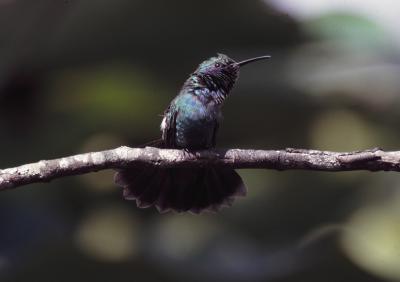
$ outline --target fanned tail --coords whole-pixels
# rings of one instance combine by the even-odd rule
[[[195,213],[199,213],[206,210],[213,211],[217,211],[223,206],[229,206],[233,203],[235,196],[246,196],[246,188],[242,180],[235,170],[228,168],[211,167],[203,168],[169,168],[165,169],[152,167],[136,168],[124,169],[117,172],[115,176],[115,183],[123,188],[123,195],[126,200],[136,200],[138,207],[145,208],[154,206],[162,213],[172,210],[179,212],[189,211]]]

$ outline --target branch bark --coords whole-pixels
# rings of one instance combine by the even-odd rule
[[[164,168],[179,167],[196,167],[209,165],[230,167],[238,169],[243,168],[258,168],[282,170],[296,169],[326,171],[344,171],[357,170],[380,171],[400,171],[400,151],[384,151],[378,148],[369,150],[352,152],[338,152],[298,149],[272,150],[246,150],[240,149],[218,150],[211,150],[188,152],[184,150],[166,149],[160,149],[151,147],[141,148],[131,148],[123,146],[115,149],[76,155],[52,160],[43,160],[35,163],[27,164],[17,167],[0,170],[0,191],[36,182],[48,182],[53,179],[73,175],[77,175],[107,169],[120,169],[135,166],[151,165]]]

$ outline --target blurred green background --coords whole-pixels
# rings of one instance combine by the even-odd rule
[[[156,1],[132,0],[0,0],[0,167],[5,168],[28,162],[126,145],[136,146],[159,137],[160,115],[188,76],[201,61],[220,52],[238,60],[271,53],[272,60],[246,67],[224,110],[225,117],[218,136],[218,147],[277,149],[295,147],[344,151],[380,147],[389,150],[399,150],[400,124],[400,36],[399,3],[393,0],[304,1],[284,0]],[[348,281],[400,281],[400,176],[395,173],[344,172],[328,173],[301,171],[280,171],[254,170],[239,170],[248,187],[248,196],[217,214],[160,214],[154,209],[138,209],[133,202],[123,201],[120,190],[112,183],[112,171],[56,180],[48,184],[38,184],[0,193],[0,281]]]

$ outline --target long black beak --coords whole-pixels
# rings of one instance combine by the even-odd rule
[[[271,58],[271,56],[269,55],[264,55],[266,56],[261,56],[249,59],[239,62],[238,62],[235,64],[241,67],[249,63],[251,63],[257,61]]]

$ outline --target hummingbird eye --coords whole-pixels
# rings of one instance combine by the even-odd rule
[[[213,65],[217,68],[221,67],[221,64],[220,63],[216,63]]]

